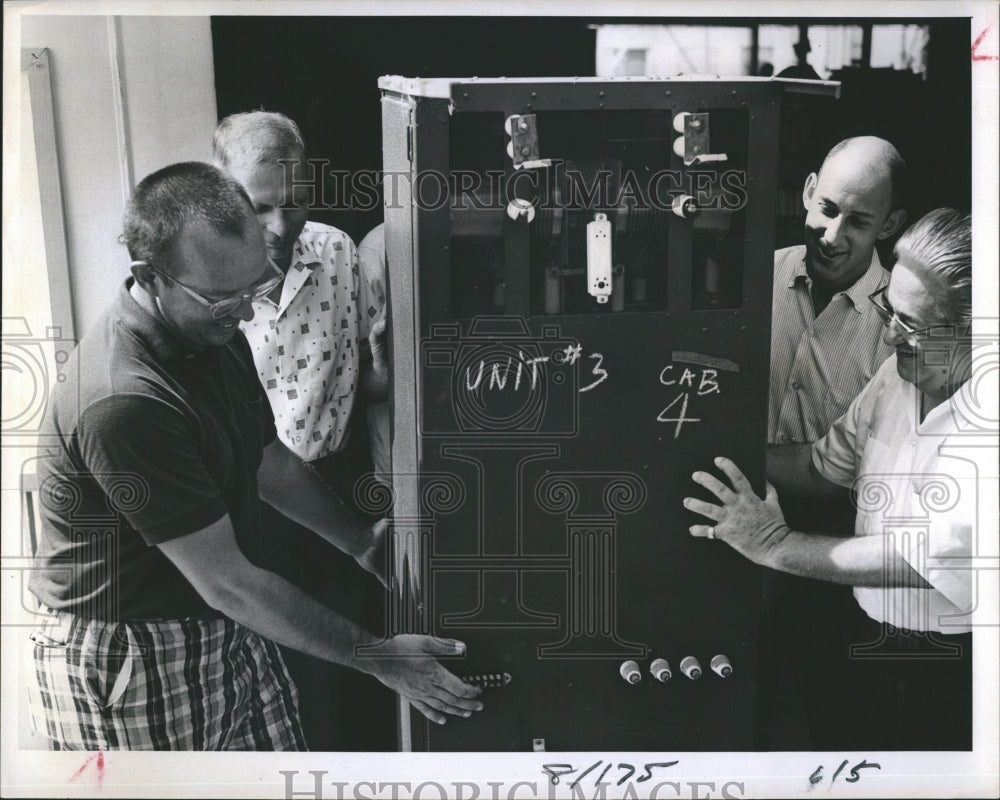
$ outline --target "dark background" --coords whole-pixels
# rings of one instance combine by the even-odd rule
[[[776,243],[779,247],[801,242],[801,203],[796,201],[807,173],[817,169],[824,154],[837,141],[851,135],[876,134],[893,142],[911,167],[910,221],[939,206],[971,207],[971,148],[970,19],[783,18],[751,19],[644,18],[640,19],[394,17],[215,17],[212,21],[218,115],[259,108],[282,111],[300,123],[311,157],[328,159],[337,170],[381,169],[381,116],[378,77],[392,73],[409,77],[545,77],[594,75],[596,32],[591,26],[600,23],[721,25],[776,24],[927,24],[931,27],[926,80],[909,72],[855,67],[842,69],[830,77],[843,83],[840,100],[788,96],[784,104],[779,182],[780,191]],[[309,218],[344,229],[357,242],[381,220],[381,208],[368,211],[316,211]],[[879,247],[885,263],[892,241]]]

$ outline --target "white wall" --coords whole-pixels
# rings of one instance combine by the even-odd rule
[[[125,201],[133,182],[174,161],[211,159],[211,137],[216,121],[210,17],[124,17],[14,14],[4,3],[3,317],[29,327],[33,338],[44,339],[50,325],[81,337],[108,304],[127,274],[128,255],[118,241]],[[4,558],[0,629],[4,708],[18,710],[17,678],[25,624],[32,620],[24,584],[29,552],[23,541],[19,486],[22,474],[33,473],[36,420],[55,374],[54,348],[3,336],[3,438],[0,444],[0,541]],[[52,312],[50,300],[60,289],[49,284],[37,166],[47,156],[35,153],[29,94],[19,58],[23,47],[47,48],[51,76],[52,106],[65,221],[69,282],[72,321]],[[13,726],[13,710],[0,729],[0,739],[6,752],[12,740],[33,747],[22,715]],[[32,412],[31,424],[22,424],[25,408]]]
[[[216,119],[210,17],[25,16],[21,18],[21,46],[48,47],[52,69],[52,91],[63,191],[75,331],[79,337],[91,326],[127,274],[127,254],[118,243],[125,200],[132,185],[153,170],[179,160],[210,160],[211,137]]]
[[[217,120],[210,17],[136,17],[121,17],[129,127],[136,182],[157,169],[175,162],[189,160],[211,160],[211,139]]]

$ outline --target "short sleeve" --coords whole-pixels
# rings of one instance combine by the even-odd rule
[[[832,424],[827,434],[813,444],[811,453],[813,464],[819,473],[833,483],[843,486],[851,486],[858,473],[861,454],[858,449],[858,419],[863,392],[851,404],[845,413]]]
[[[849,405],[846,411],[832,423],[827,433],[814,443],[812,450],[812,462],[818,472],[832,482],[849,488],[859,475],[865,451],[874,428],[886,429],[886,422],[892,422],[894,414],[905,413],[905,409],[899,409],[896,404],[903,401],[904,397],[895,395],[893,387],[897,385],[895,358],[884,361],[876,373]]]
[[[116,394],[103,399],[86,409],[80,417],[78,428],[79,455],[86,469],[109,497],[121,496],[123,484],[132,487],[124,501],[116,503],[117,509],[148,544],[156,544],[201,530],[226,515],[227,509],[219,488],[208,472],[191,427],[180,412],[157,399],[142,395]]]
[[[244,331],[240,331],[240,335],[234,337],[230,345],[234,352],[239,365],[240,374],[243,382],[248,406],[259,409],[257,419],[259,426],[260,440],[262,447],[266,447],[277,438],[277,433],[273,411],[270,401],[254,362],[250,343]]]

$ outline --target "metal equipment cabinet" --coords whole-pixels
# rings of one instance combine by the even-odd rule
[[[735,460],[762,491],[767,414],[771,285],[781,83],[765,79],[381,79],[393,394],[393,632],[423,632],[466,641],[467,656],[444,662],[453,672],[484,684],[485,711],[435,727],[405,706],[401,709],[401,747],[419,750],[752,750],[759,590],[759,570],[721,543],[690,537],[687,526],[701,520],[682,508],[682,498],[699,492],[690,475],[722,454]],[[655,659],[665,659],[673,677],[660,681],[649,671]],[[691,656],[700,663],[700,678],[690,674]]]

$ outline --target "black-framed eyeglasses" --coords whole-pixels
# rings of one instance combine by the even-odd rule
[[[900,319],[898,315],[889,303],[886,296],[888,284],[880,289],[870,294],[869,297],[884,325],[889,328],[894,323],[906,342],[910,347],[914,347],[919,343],[920,339],[925,337],[933,331],[945,329],[954,330],[955,325],[947,324],[938,324],[918,329],[914,328]]]
[[[266,296],[280,284],[284,278],[284,274],[269,256],[267,260],[270,268],[275,274],[270,278],[259,284],[251,291],[241,293],[217,300],[210,300],[198,292],[157,267],[144,260],[131,261],[130,266],[145,266],[172,281],[202,305],[208,308],[210,314],[213,319],[220,319],[230,315],[248,301],[261,299]]]

